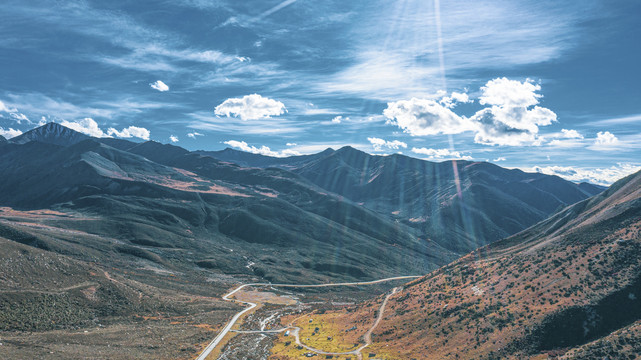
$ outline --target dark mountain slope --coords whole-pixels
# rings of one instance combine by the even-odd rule
[[[641,319],[641,261],[641,172],[617,182],[603,193],[566,208],[544,221],[520,233],[482,248],[406,286],[404,290],[392,296],[388,304],[388,313],[374,334],[375,343],[371,351],[390,359],[521,358],[563,354],[574,347],[568,354],[580,354],[589,358],[601,355],[629,358],[639,346],[628,346],[627,339],[638,330],[638,323]],[[370,318],[380,301],[368,303],[345,311],[346,323],[340,323],[340,329]],[[595,345],[609,341],[619,345],[600,348]]]
[[[9,142],[8,141],[7,139],[0,135],[0,144],[5,143]]]
[[[43,143],[66,146],[74,144],[91,138],[88,136],[63,126],[56,123],[49,123],[29,131],[19,136],[12,138],[9,142],[16,144],[24,144],[31,141],[35,141]]]
[[[459,253],[465,253],[485,244],[513,234],[545,218],[558,209],[601,192],[597,186],[580,186],[557,177],[541,174],[530,174],[517,170],[505,169],[492,164],[466,161],[452,161],[436,163],[416,159],[401,155],[373,156],[349,147],[334,151],[329,150],[315,155],[281,159],[243,153],[229,149],[221,152],[207,154],[222,160],[260,167],[275,166],[287,169],[307,179],[325,190],[338,194],[392,219],[398,220],[421,231],[423,237]]]
[[[324,191],[295,174],[279,169],[248,169],[196,154],[189,153],[180,148],[151,142],[135,145],[128,151],[122,151],[91,139],[66,147],[33,141],[22,145],[10,144],[0,149],[0,171],[4,177],[0,187],[0,205],[28,210],[46,208],[89,214],[100,219],[92,222],[60,222],[59,226],[123,240],[134,248],[125,251],[139,253],[143,258],[165,266],[179,266],[173,261],[163,260],[171,248],[192,254],[179,256],[176,261],[199,264],[215,270],[259,275],[276,280],[312,279],[327,276],[370,278],[386,274],[409,273],[428,270],[455,258],[456,254],[434,244],[419,240],[411,229]],[[160,258],[135,249],[138,245],[161,249]],[[223,248],[234,249],[233,260],[212,260],[220,256]],[[154,162],[133,152],[139,152],[164,163]],[[272,256],[256,255],[269,252]]]
[[[272,157],[240,151],[234,150],[230,148],[219,151],[207,151],[197,150],[195,153],[208,156],[225,161],[234,163],[244,167],[281,167],[285,168],[298,166],[313,160],[325,157],[333,153],[333,149],[329,148],[317,154],[296,156],[286,157],[282,158]]]

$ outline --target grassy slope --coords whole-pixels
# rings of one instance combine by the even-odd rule
[[[406,286],[404,290],[391,298],[385,318],[373,335],[375,343],[369,351],[390,359],[496,358],[533,356],[550,352],[562,353],[572,348],[590,349],[590,345],[583,345],[631,325],[631,329],[620,332],[628,334],[636,328],[632,323],[641,317],[641,309],[637,295],[641,295],[641,264],[638,260],[641,256],[641,205],[639,201],[641,176],[637,174],[616,184],[605,194],[571,207],[552,218],[520,234],[479,250]],[[340,319],[334,328],[347,329],[354,325],[361,327],[370,322],[380,299],[341,311],[345,316],[327,316],[333,319]],[[344,332],[320,335],[330,335],[337,339],[345,336]],[[622,345],[620,350],[633,353],[632,347]],[[354,339],[344,339],[348,344]]]

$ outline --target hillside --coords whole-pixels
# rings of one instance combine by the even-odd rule
[[[80,213],[97,219],[91,222],[60,221],[55,225],[121,240],[128,246],[128,253],[140,254],[138,258],[151,259],[161,266],[194,267],[203,271],[261,277],[274,281],[306,281],[333,278],[373,278],[389,274],[423,272],[453,260],[458,255],[437,245],[418,240],[412,229],[326,192],[302,178],[285,170],[245,168],[189,152],[178,147],[150,142],[139,144],[111,139],[87,139],[79,142],[69,141],[65,146],[52,144],[48,135],[44,142],[32,141],[22,144],[8,144],[0,149],[0,169],[5,179],[0,185],[0,205],[22,210],[53,209],[63,212]],[[65,129],[52,132],[70,134]]]
[[[639,295],[641,291],[641,264],[638,260],[641,255],[641,173],[637,173],[614,184],[604,193],[569,207],[550,218],[518,234],[480,249],[420,279],[405,285],[403,290],[390,297],[383,320],[373,335],[374,344],[367,350],[384,359],[522,358],[540,355],[564,355],[568,358],[591,358],[616,355],[620,358],[634,357],[639,352],[637,337],[641,315]],[[380,299],[336,312],[312,315],[317,322],[327,321],[326,332],[317,335],[323,338],[330,335],[339,343],[354,343],[362,333],[340,331],[355,326],[360,329],[370,322],[380,303]],[[275,359],[297,358],[276,354]]]
[[[456,253],[463,254],[489,243],[516,233],[546,218],[559,209],[602,192],[603,188],[589,184],[575,184],[555,176],[505,169],[486,162],[452,161],[437,163],[417,159],[397,154],[389,156],[373,156],[350,147],[345,147],[335,151],[330,149],[315,155],[281,158],[275,158],[227,149],[219,152],[199,152],[218,159],[236,163],[242,166],[267,167],[279,167],[295,173],[324,189],[342,196],[384,216],[401,222],[418,230],[421,238],[434,242]]]

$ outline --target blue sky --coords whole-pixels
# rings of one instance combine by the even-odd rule
[[[93,1],[4,1],[0,18],[0,134],[9,138],[50,120],[96,136],[108,136],[173,143],[191,150],[234,148],[276,156],[310,153],[350,145],[373,154],[401,153],[438,162],[454,158],[493,162],[499,165],[561,175],[571,180],[607,184],[638,169],[641,164],[641,54],[640,1],[628,0],[564,2],[554,1],[443,1],[433,0],[365,1],[253,0]]]

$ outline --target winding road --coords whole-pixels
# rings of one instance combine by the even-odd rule
[[[400,276],[377,280],[362,282],[330,283],[326,284],[283,284],[261,283],[252,283],[241,285],[236,288],[222,297],[223,300],[237,302],[248,305],[248,307],[234,315],[226,325],[201,353],[196,360],[205,360],[209,355],[223,339],[242,315],[254,309],[259,304],[255,303],[231,299],[232,295],[246,287],[266,286],[275,287],[308,288],[343,286],[351,286],[370,285],[397,280],[405,280],[418,278],[423,276]],[[299,328],[291,326],[283,329],[266,331],[251,331],[254,332],[283,332],[290,328],[294,329],[294,334],[297,344],[302,346],[309,350],[320,354],[331,355],[352,354],[362,358],[360,351],[371,344],[371,333],[378,325],[382,318],[384,309],[390,296],[397,292],[399,288],[394,288],[392,292],[386,296],[381,306],[377,320],[366,334],[365,339],[366,344],[355,350],[348,353],[330,353],[311,348],[301,343],[298,334]]]

